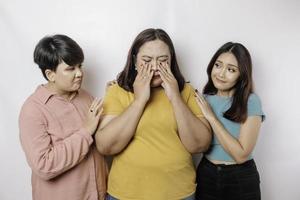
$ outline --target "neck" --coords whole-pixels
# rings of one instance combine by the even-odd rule
[[[69,101],[70,100],[73,98],[76,93],[77,92],[71,92],[62,90],[56,87],[55,84],[54,84],[50,82],[48,82],[45,86],[46,88],[52,92],[56,93],[59,96]]]
[[[226,91],[218,90],[217,95],[219,96],[228,97],[232,97],[234,94],[234,89]]]

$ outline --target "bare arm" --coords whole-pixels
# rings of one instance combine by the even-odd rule
[[[172,101],[173,108],[177,122],[179,135],[183,144],[190,153],[203,152],[207,150],[210,144],[211,140],[211,131],[209,127],[210,127],[206,119],[202,118],[197,118],[183,101],[181,97],[182,96],[179,96]]]
[[[202,152],[208,149],[211,141],[211,131],[208,122],[203,118],[200,119],[195,116],[185,103],[182,98],[179,92],[178,84],[169,67],[167,63],[167,66],[160,65],[159,69],[163,83],[162,85],[172,105],[177,123],[179,135],[182,142],[186,149],[191,153]]]
[[[127,146],[134,134],[139,121],[144,109],[145,104],[134,101],[123,113],[117,116],[115,115],[105,115],[101,121],[100,126],[97,131],[95,137],[97,148],[99,152],[105,155],[109,155],[116,154],[123,150]]]
[[[137,75],[135,81],[133,85],[134,89],[134,93],[135,99],[129,107],[121,114],[117,116],[115,115],[110,115],[104,116],[97,131],[95,138],[98,151],[103,154],[108,155],[116,154],[123,150],[127,146],[131,139],[134,135],[138,124],[144,110],[144,108],[150,96],[150,82],[152,78],[153,74],[151,67],[147,65],[146,67],[141,66],[140,70]]]

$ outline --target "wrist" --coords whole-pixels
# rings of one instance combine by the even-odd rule
[[[182,98],[180,94],[181,93],[175,93],[177,94],[172,95],[170,99],[170,102],[173,104],[178,104],[178,103],[182,102]]]
[[[216,117],[216,116],[212,116],[206,119],[208,120],[210,124],[214,124],[219,121],[218,120]]]
[[[148,100],[145,100],[135,99],[132,104],[134,106],[140,109],[143,109],[145,106]]]

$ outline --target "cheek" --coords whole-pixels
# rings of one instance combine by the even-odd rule
[[[238,80],[239,76],[235,75],[231,75],[229,78],[230,82],[233,84],[235,84]]]
[[[66,84],[70,83],[74,79],[74,75],[71,73],[63,73],[65,74],[61,74],[59,78],[60,82]]]
[[[139,57],[137,57],[135,61],[135,65],[138,67],[142,64],[146,63]]]
[[[216,77],[217,72],[214,68],[211,72],[211,77],[212,79],[215,75]]]

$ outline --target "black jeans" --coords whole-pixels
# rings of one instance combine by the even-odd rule
[[[260,187],[260,180],[259,176],[254,160],[249,160],[242,164],[228,165],[216,165],[211,162],[204,157],[197,168],[197,180],[196,199],[199,200],[261,200]]]

